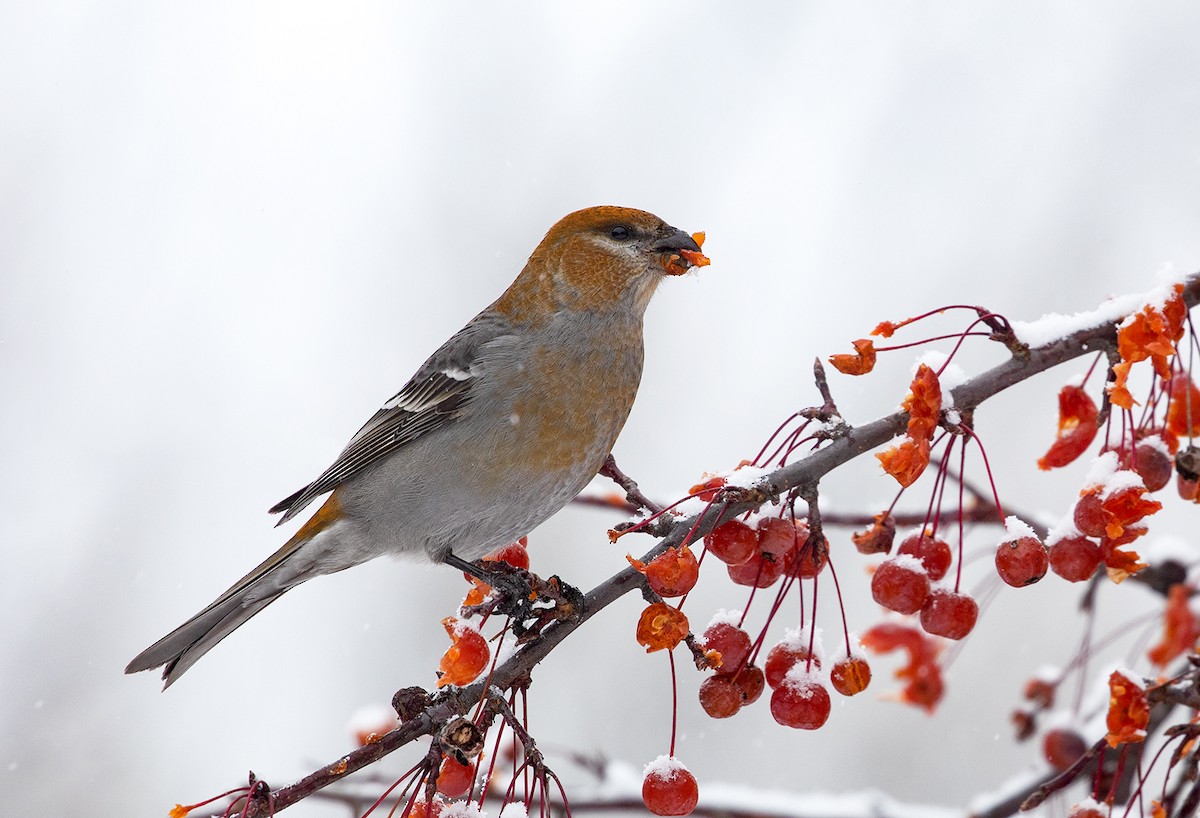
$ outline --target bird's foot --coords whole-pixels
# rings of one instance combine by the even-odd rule
[[[489,585],[492,590],[480,604],[462,607],[463,616],[485,615],[500,613],[511,618],[513,631],[521,644],[528,641],[539,634],[549,624],[555,621],[579,618],[583,609],[583,595],[578,589],[564,582],[557,576],[543,579],[525,569],[500,561],[470,563],[451,554],[444,561]]]

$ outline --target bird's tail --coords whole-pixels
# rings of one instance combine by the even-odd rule
[[[337,513],[335,495],[330,497],[325,506],[274,554],[237,582],[211,604],[135,657],[124,670],[128,674],[163,666],[164,689],[169,686],[206,653],[232,632],[292,588],[320,572],[311,564],[301,568],[294,558],[301,548],[330,523]]]

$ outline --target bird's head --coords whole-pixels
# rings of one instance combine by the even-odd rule
[[[564,217],[551,228],[531,256],[523,272],[497,304],[498,309],[531,315],[566,309],[593,313],[626,312],[640,319],[658,283],[667,275],[680,275],[693,267],[709,264],[696,238],[650,213],[627,207],[600,206],[579,210]]]

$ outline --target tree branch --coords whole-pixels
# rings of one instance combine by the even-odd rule
[[[713,503],[703,514],[675,522],[665,536],[641,558],[646,562],[669,548],[702,538],[717,523],[756,508],[793,490],[814,488],[825,474],[884,444],[904,431],[909,415],[898,412],[857,427],[846,427],[838,438],[768,475],[750,489],[726,495],[737,499]],[[274,811],[281,810],[435,730],[448,719],[467,713],[485,694],[485,682],[481,681],[437,698],[424,712],[380,738],[378,742],[361,747],[274,793]],[[1108,319],[1035,349],[1020,348],[1009,360],[965,382],[951,392],[952,405],[963,415],[998,393],[1037,374],[1087,354],[1116,348],[1116,324]],[[642,576],[628,567],[586,593],[584,610],[578,618],[553,623],[539,636],[519,649],[486,680],[486,684],[504,689],[530,674],[531,670],[585,622],[625,594],[643,586]],[[1190,309],[1200,301],[1200,272],[1186,279],[1183,298]],[[250,803],[244,813],[247,818],[264,814],[268,805],[262,797]]]

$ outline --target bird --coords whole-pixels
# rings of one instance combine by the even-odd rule
[[[292,588],[316,576],[337,572],[384,555],[420,557],[481,575],[474,561],[530,532],[572,500],[601,469],[630,413],[643,370],[643,316],[653,293],[664,279],[710,263],[701,250],[703,234],[688,234],[645,210],[599,205],[568,214],[550,228],[510,287],[432,354],[405,385],[366,422],[324,473],[268,510],[286,523],[325,494],[324,503],[280,548],[194,616],[136,656],[124,670],[127,674],[163,667],[164,690],[225,637]]]

